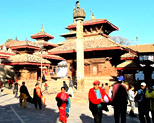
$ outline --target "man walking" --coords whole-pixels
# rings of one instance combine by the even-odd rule
[[[101,87],[99,87],[100,83],[98,80],[95,80],[93,84],[95,86],[89,90],[89,95],[88,93],[89,101],[89,105],[90,111],[91,111],[94,118],[94,122],[97,123],[101,123],[102,119],[102,111],[104,108],[108,108],[103,106],[107,106],[102,104],[104,103],[108,103],[108,102],[112,100],[109,98],[109,97]]]
[[[20,88],[20,104],[22,107],[22,100],[24,100],[24,108],[26,108],[26,98],[29,94],[26,86],[25,87],[25,82],[22,82],[22,86]]]
[[[69,87],[68,94],[71,94],[72,98],[74,98],[73,87],[73,83],[71,77],[70,76],[68,77],[69,81]]]
[[[145,96],[146,88],[146,84],[147,83],[143,82],[141,84],[141,89],[137,91],[137,95],[135,97],[135,101],[138,102],[138,109],[139,115],[139,119],[141,123],[147,123],[145,122],[149,123],[152,121],[150,121],[149,112],[150,105],[149,98],[148,100]],[[146,120],[145,118],[146,116]]]
[[[64,87],[66,92],[68,92],[68,86],[64,80],[63,83],[63,87]]]
[[[114,115],[115,123],[119,123],[120,121],[120,115],[121,117],[121,123],[126,123],[126,119],[127,103],[127,96],[128,98],[127,94],[127,90],[125,86],[126,85],[121,84],[122,82],[123,81],[120,81],[116,82],[113,86],[112,101],[111,100],[113,107],[114,105]]]
[[[13,93],[15,94],[15,98],[19,97],[18,96],[18,89],[19,83],[18,85],[18,81],[17,79],[14,85],[14,88]]]

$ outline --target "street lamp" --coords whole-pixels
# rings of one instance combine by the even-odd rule
[[[42,43],[40,47],[41,57],[41,80],[40,78],[41,82],[41,89],[42,87],[42,53],[44,46],[43,48],[43,44]]]

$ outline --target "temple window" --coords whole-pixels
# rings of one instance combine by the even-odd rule
[[[148,60],[153,61],[154,60],[154,56],[152,55],[140,55],[139,58],[140,61]]]

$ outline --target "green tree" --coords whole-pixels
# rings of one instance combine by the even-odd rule
[[[5,41],[8,42],[14,39],[9,39]]]

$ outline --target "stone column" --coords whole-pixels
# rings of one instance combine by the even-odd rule
[[[77,58],[77,89],[80,90],[84,88],[84,49],[83,34],[83,21],[81,20],[77,20],[77,37],[76,41],[77,51],[77,56],[76,54]]]
[[[77,36],[76,43],[76,47],[77,53],[76,58],[77,56],[76,60],[77,58],[77,89],[80,90],[84,89],[84,49],[83,34],[83,21],[86,16],[86,14],[83,8],[80,8],[79,1],[77,1],[76,4],[76,8],[74,9],[73,18],[77,21],[76,32],[76,38]]]

